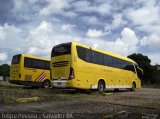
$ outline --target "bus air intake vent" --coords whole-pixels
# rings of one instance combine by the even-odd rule
[[[56,62],[52,63],[53,67],[61,67],[68,66],[69,61],[62,61],[60,62]]]

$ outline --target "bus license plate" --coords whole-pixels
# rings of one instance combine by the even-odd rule
[[[61,85],[61,82],[58,82],[57,85]]]

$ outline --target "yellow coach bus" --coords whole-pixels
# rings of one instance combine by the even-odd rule
[[[100,50],[79,43],[71,42],[72,43],[67,43],[56,45],[58,46],[53,47],[51,55],[51,73],[53,81],[53,87],[66,88],[91,89],[98,89],[99,91],[103,91],[107,88],[112,88],[116,90],[123,88],[129,89],[133,91],[137,88],[141,88],[141,81],[140,79],[142,74],[142,70],[138,67],[137,63],[130,59],[113,53]]]
[[[41,87],[48,88],[51,86],[50,75],[50,60],[48,59],[41,58],[34,56],[26,54],[20,54],[13,56],[11,64],[10,73],[10,78],[9,82],[15,84],[30,86],[37,86]]]

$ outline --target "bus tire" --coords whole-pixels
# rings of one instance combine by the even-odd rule
[[[132,88],[130,88],[130,91],[135,91],[136,87],[136,83],[134,81],[132,84]]]
[[[98,83],[98,91],[103,92],[105,89],[105,84],[104,80],[100,80]]]
[[[43,80],[42,87],[45,88],[50,88],[50,84],[51,85],[49,80],[45,80],[44,82]]]

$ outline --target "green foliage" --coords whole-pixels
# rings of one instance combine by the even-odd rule
[[[149,56],[145,56],[139,53],[137,54],[133,54],[128,56],[128,58],[132,59],[133,60],[138,64],[140,68],[142,68],[144,73],[143,75],[142,84],[154,84],[158,83],[158,76],[160,76],[160,72],[158,72],[155,66],[151,65],[151,60],[147,57]]]
[[[155,82],[155,84],[159,84],[160,86],[160,69],[159,71],[155,70],[153,73],[153,79],[151,80],[152,82],[153,85]]]
[[[3,104],[15,104],[16,103],[14,97],[9,95],[7,96],[2,97],[1,102]]]
[[[0,65],[0,76],[3,76],[4,77],[4,81],[6,77],[10,75],[10,66],[7,64],[2,64],[4,65]]]

